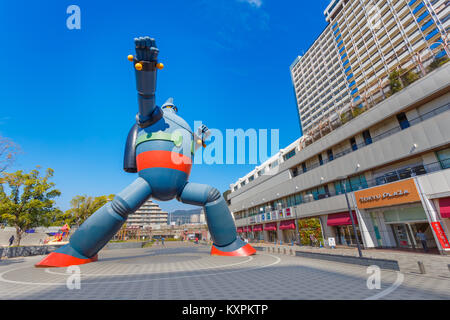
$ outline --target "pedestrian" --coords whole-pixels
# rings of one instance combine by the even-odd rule
[[[14,235],[12,235],[9,239],[9,246],[13,246],[12,245],[15,239]]]
[[[165,238],[163,237],[162,236],[161,241],[162,246],[164,246],[164,244]]]
[[[422,245],[423,248],[425,253],[429,252],[428,251],[426,235],[421,231],[423,230],[418,230],[417,234],[416,235],[419,239],[421,241]]]
[[[195,244],[198,244],[198,237],[196,237],[195,240]]]
[[[313,244],[313,236],[314,238],[313,234],[310,234],[309,239],[310,237],[310,245],[312,248]]]

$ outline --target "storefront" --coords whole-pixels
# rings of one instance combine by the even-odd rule
[[[349,212],[340,212],[342,213],[329,214],[327,220],[327,225],[333,228],[336,236],[335,238],[336,244],[340,245],[349,246],[356,246],[357,242],[355,232],[352,225],[352,221]],[[352,214],[355,225],[356,233],[358,237],[360,245],[363,245],[363,243],[361,235],[357,218],[355,211],[353,211]]]
[[[293,220],[285,220],[280,222],[280,225],[279,229],[282,230],[282,239],[283,243],[288,243],[295,242],[296,240],[295,224],[295,220],[291,219]]]
[[[323,235],[321,226],[320,219],[316,217],[312,217],[310,218],[305,218],[297,220],[299,233],[300,237],[300,241],[302,245],[318,246],[323,240]]]
[[[437,248],[432,226],[422,204],[420,197],[413,179],[409,179],[381,186],[355,192],[355,198],[357,203],[358,209],[370,218],[373,227],[374,241],[378,247],[391,247],[417,249],[424,250],[420,237],[419,232],[425,233],[427,249]]]
[[[273,223],[266,223],[263,228],[267,235],[267,237],[265,237],[265,240],[269,242],[273,242],[277,241],[277,223],[275,222],[271,222]]]
[[[439,209],[440,215],[443,221],[443,222],[449,231],[450,231],[450,197],[445,197],[447,198],[440,198],[439,201]]]
[[[264,239],[263,226],[264,225],[261,224],[253,226],[253,230],[254,240],[259,241],[265,240]]]

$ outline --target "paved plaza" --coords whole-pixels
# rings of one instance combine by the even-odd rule
[[[332,299],[450,299],[450,277],[418,274],[381,270],[381,288],[369,290],[367,286],[368,273],[366,267],[258,251],[256,255],[248,257],[227,257],[209,256],[210,247],[204,245],[178,242],[160,246],[136,249],[102,250],[99,254],[99,262],[78,266],[81,273],[80,288],[68,289],[77,283],[67,268],[34,268],[34,264],[43,258],[40,256],[16,258],[0,261],[0,299],[137,299],[168,300],[286,300],[311,299],[315,300]]]

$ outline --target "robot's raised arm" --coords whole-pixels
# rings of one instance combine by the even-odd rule
[[[159,107],[156,106],[155,101],[156,81],[157,69],[163,69],[163,64],[157,62],[157,59],[159,51],[156,46],[155,40],[149,37],[141,37],[139,38],[135,38],[136,56],[129,55],[128,59],[134,63],[136,79],[136,85],[138,93],[138,99],[139,111],[136,117],[137,122],[140,127],[146,127],[156,122],[162,117],[162,113]]]
[[[136,158],[136,145],[135,147],[138,131],[138,125],[134,124],[132,128],[130,130],[127,138],[124,155],[124,171],[131,173],[136,173],[137,171]]]

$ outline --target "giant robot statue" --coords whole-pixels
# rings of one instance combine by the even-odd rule
[[[124,171],[138,173],[139,177],[109,202],[89,217],[71,237],[68,244],[51,253],[35,266],[40,267],[61,267],[88,263],[97,260],[97,254],[117,232],[126,220],[128,215],[136,210],[150,197],[163,201],[167,201],[175,198],[184,203],[203,206],[208,226],[213,242],[211,254],[226,256],[247,256],[256,253],[255,249],[240,239],[237,235],[234,222],[225,200],[218,190],[208,185],[193,183],[188,181],[195,149],[204,145],[206,127],[201,128],[198,133],[193,133],[187,122],[177,115],[178,110],[171,97],[161,108],[155,105],[156,75],[158,69],[162,69],[163,65],[157,61],[158,51],[154,39],[147,37],[135,39],[136,56],[127,56],[134,63],[137,87],[139,111],[136,116],[136,122],[129,132],[126,144],[124,160]]]

